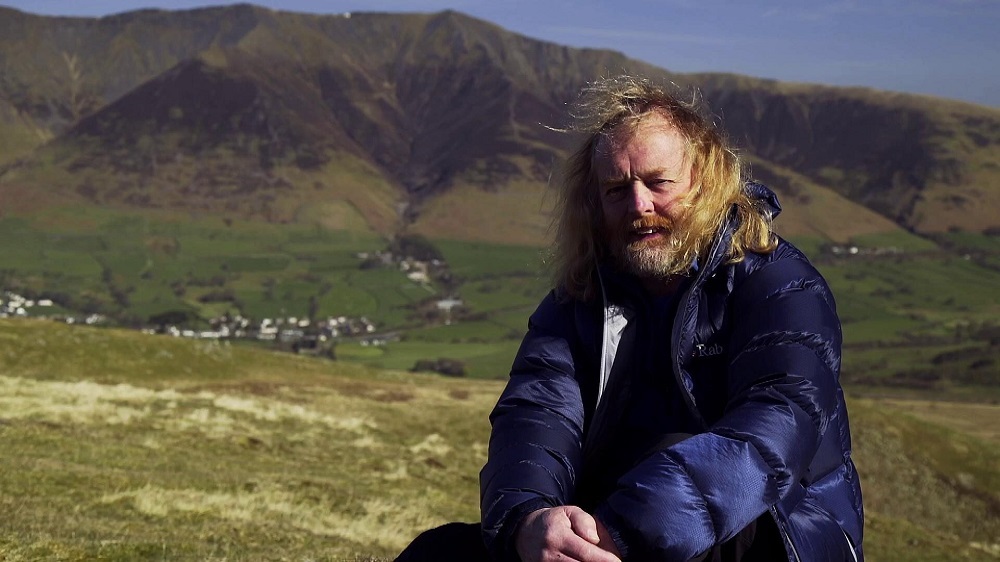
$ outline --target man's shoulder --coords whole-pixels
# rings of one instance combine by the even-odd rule
[[[549,325],[570,323],[585,310],[596,305],[596,301],[576,298],[557,288],[549,291],[536,308],[529,320],[530,326],[541,325]]]
[[[784,281],[801,280],[823,280],[822,276],[805,254],[791,243],[779,237],[777,246],[773,251],[766,253],[748,252],[743,260],[735,265],[734,277],[737,285],[747,278],[754,277],[766,277]]]
[[[792,266],[796,262],[800,262],[804,265],[812,266],[810,260],[803,252],[790,242],[776,235],[777,241],[777,245],[774,250],[764,253],[751,251],[746,253],[746,256],[742,263],[744,268],[750,272],[770,264],[777,262],[783,262]],[[794,263],[789,261],[794,259]]]

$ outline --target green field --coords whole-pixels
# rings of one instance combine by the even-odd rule
[[[326,229],[314,224],[273,224],[151,212],[138,214],[88,208],[78,210],[58,209],[28,218],[10,217],[0,219],[0,241],[5,258],[0,277],[3,288],[54,296],[76,310],[99,311],[133,326],[148,323],[150,317],[170,311],[187,311],[194,324],[227,311],[255,318],[308,315],[310,298],[318,303],[314,315],[375,316],[383,326],[406,324],[409,306],[429,297],[428,290],[410,281],[402,272],[388,268],[360,270],[357,252],[383,250],[387,241],[371,232]]]
[[[319,222],[288,224],[233,220],[153,211],[139,213],[89,207],[49,209],[32,214],[0,217],[0,248],[5,258],[0,274],[2,288],[54,296],[63,311],[102,312],[124,325],[139,326],[164,313],[180,312],[195,326],[225,312],[238,312],[255,319],[284,316],[363,316],[375,322],[379,333],[392,336],[387,345],[366,350],[358,339],[338,342],[338,357],[378,368],[409,369],[419,360],[451,359],[463,362],[468,377],[503,378],[532,311],[548,290],[543,248],[447,240],[430,240],[431,251],[446,260],[446,273],[422,284],[411,280],[394,264],[364,268],[358,254],[385,250],[393,243],[368,230],[347,206],[336,209],[350,229],[329,229]],[[822,240],[805,238],[801,242],[833,287],[845,332],[844,379],[861,388],[902,396],[933,392],[939,397],[1000,400],[1000,349],[997,345],[1000,313],[1000,236],[964,233],[945,234],[933,240],[899,232],[889,235],[867,235],[850,242],[861,250],[855,255],[836,253]],[[444,314],[434,303],[448,297],[461,299],[462,305]]]
[[[502,387],[501,381],[452,378],[364,367],[239,346],[24,319],[0,322],[0,501],[0,561],[264,560],[389,560],[421,530],[453,520],[474,521],[478,516],[478,472],[484,462],[489,429],[487,416]],[[998,550],[1000,486],[999,405],[976,404],[973,421],[958,421],[971,412],[968,404],[864,397],[848,386],[856,456],[865,494],[869,561],[921,561],[996,560]]]

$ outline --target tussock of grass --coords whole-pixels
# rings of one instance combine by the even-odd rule
[[[147,485],[139,489],[105,495],[99,501],[106,504],[123,504],[146,516],[168,522],[175,514],[191,514],[203,517],[212,517],[240,524],[256,525],[266,521],[271,525],[296,529],[318,536],[344,539],[386,550],[399,549],[400,537],[406,537],[415,528],[429,527],[435,523],[432,517],[425,515],[431,509],[414,509],[422,506],[400,506],[389,500],[373,499],[363,501],[357,513],[343,514],[322,503],[311,503],[303,500],[299,494],[272,484],[266,487],[258,487],[230,492],[209,492],[191,489],[170,490]]]

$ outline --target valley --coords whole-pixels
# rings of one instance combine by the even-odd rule
[[[514,34],[461,13],[312,15],[242,5],[178,11],[144,10],[97,19],[41,17],[0,6],[0,297],[0,514],[0,560],[389,560],[418,532],[436,524],[478,518],[478,478],[489,436],[488,419],[533,310],[548,291],[549,227],[563,160],[577,140],[566,119],[566,107],[583,84],[610,73],[631,72],[670,82],[706,103],[746,162],[747,175],[773,187],[785,207],[774,227],[807,254],[832,286],[845,335],[842,374],[865,497],[867,559],[911,561],[996,560],[1000,553],[1000,290],[1000,110],[968,103],[874,90],[787,83],[730,74],[679,74],[605,50],[569,48]]]

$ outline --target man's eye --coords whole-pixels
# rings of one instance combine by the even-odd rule
[[[611,198],[619,197],[623,194],[625,190],[625,186],[619,185],[614,185],[606,187],[605,192],[605,196]]]

